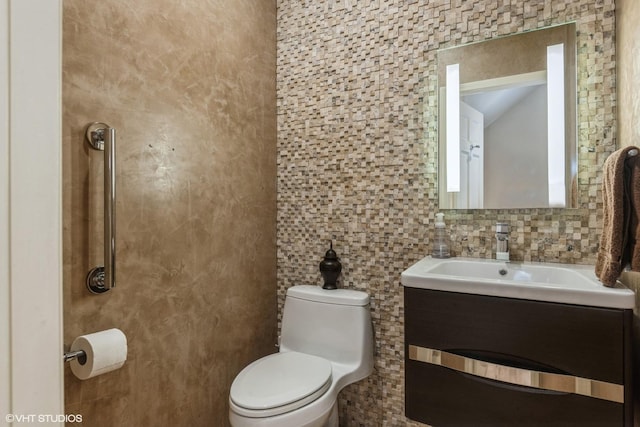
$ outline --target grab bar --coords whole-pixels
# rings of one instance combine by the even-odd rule
[[[116,158],[116,130],[103,123],[96,122],[89,125],[86,131],[86,138],[90,146],[96,150],[104,151],[104,266],[95,267],[87,274],[86,285],[90,292],[97,294],[103,293],[115,287],[116,283],[115,278],[115,233],[116,229],[115,212],[115,197],[116,185],[115,178],[116,168],[115,164]]]

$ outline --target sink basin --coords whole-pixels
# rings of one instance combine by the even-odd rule
[[[522,263],[459,257],[446,259],[438,259],[426,257],[403,272],[400,279],[404,286],[436,290],[522,299],[603,307],[630,309],[635,307],[635,293],[618,282],[614,288],[605,287],[596,277],[592,266],[543,263]]]

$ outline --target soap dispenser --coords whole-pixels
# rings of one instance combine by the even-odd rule
[[[341,271],[342,266],[336,253],[332,247],[332,242],[330,242],[330,249],[326,253],[323,259],[320,264],[320,271],[324,281],[323,289],[328,289],[330,290],[337,289],[336,283]]]
[[[432,257],[437,258],[450,258],[450,238],[447,232],[445,223],[444,222],[444,213],[437,213],[436,216],[434,239],[432,249]]]

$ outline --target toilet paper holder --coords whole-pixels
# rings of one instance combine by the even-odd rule
[[[87,359],[85,351],[81,350],[78,350],[74,351],[64,352],[63,357],[64,362],[69,362],[75,359],[77,359],[80,365],[84,365],[85,364]]]

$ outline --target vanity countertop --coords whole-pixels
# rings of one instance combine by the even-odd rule
[[[635,293],[618,281],[615,287],[606,287],[596,278],[593,266],[555,263],[512,262],[472,258],[457,257],[445,259],[438,259],[428,256],[417,262],[402,273],[401,282],[404,286],[417,288],[482,295],[610,308],[631,309],[635,307]]]

